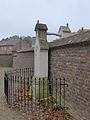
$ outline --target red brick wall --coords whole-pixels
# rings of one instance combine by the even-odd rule
[[[49,55],[49,73],[50,77],[56,78],[60,78],[60,76],[65,77],[66,79],[67,84],[68,82],[69,87],[67,88],[66,95],[67,106],[69,106],[69,110],[77,119],[78,120],[90,120],[90,42],[88,43],[77,44],[72,45],[50,48]]]
[[[0,46],[0,54],[11,54],[12,52],[13,46]]]
[[[12,54],[0,54],[0,67],[12,67],[13,61]]]
[[[30,46],[28,42],[23,40],[22,41],[18,41],[16,45],[8,45],[0,46],[0,54],[11,54],[12,52],[12,50],[19,50],[17,51],[25,49],[30,48]]]
[[[18,52],[16,56],[13,57],[13,67],[16,68],[30,68],[34,69],[34,53],[35,52],[31,51],[24,52],[26,51],[22,52]]]
[[[12,59],[11,55],[7,55],[10,54],[12,54],[12,50],[16,51],[15,50],[17,51],[26,49],[30,48],[30,44],[26,41],[24,40],[20,40],[22,41],[18,41],[16,45],[6,45],[0,46],[0,66],[6,67],[4,66],[10,66],[8,67],[12,66]],[[31,64],[30,65],[28,64],[30,63],[29,60],[25,63],[24,62],[22,58],[22,57],[23,56],[24,58],[24,55],[26,55],[26,58],[25,58],[26,60],[30,58],[32,61],[32,56],[34,55],[29,54],[31,55],[31,59],[28,54],[28,56],[27,57],[26,53],[23,55],[23,54],[19,54],[19,52],[17,58],[15,56],[13,60],[14,64],[13,62],[14,66],[16,65],[17,68],[19,64],[19,68],[20,66],[21,68],[25,66],[26,67],[28,67],[28,65],[30,66]],[[22,56],[20,56],[19,58],[19,55],[22,55]],[[23,62],[24,64],[22,64]],[[32,65],[33,67],[33,64]]]
[[[30,48],[30,46],[28,42],[26,41],[19,41],[14,47],[14,49],[19,51],[20,50],[27,49],[25,48]]]

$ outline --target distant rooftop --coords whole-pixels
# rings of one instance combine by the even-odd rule
[[[23,37],[13,39],[11,38],[2,39],[0,42],[0,46],[15,46],[18,42],[23,41],[27,41],[31,48],[31,37],[29,36],[26,37],[25,37],[21,38]]]
[[[60,33],[61,29],[63,32],[71,32],[70,28],[69,28],[68,24],[65,26],[60,26],[58,33]]]
[[[17,44],[20,40],[21,39],[16,40],[12,40],[8,39],[10,40],[4,40],[0,41],[0,46],[7,46],[12,45],[13,46]]]
[[[85,32],[90,31],[90,29],[86,29],[82,27],[82,28],[77,31],[78,32]]]

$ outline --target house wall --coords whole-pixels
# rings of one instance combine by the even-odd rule
[[[16,68],[30,68],[34,69],[34,52],[32,51],[24,51],[20,52],[16,53],[18,54],[13,55],[13,67]]]
[[[0,54],[0,67],[12,67],[13,61],[12,54]]]
[[[14,50],[18,50],[17,51],[25,49],[30,48],[30,46],[28,42],[26,41],[22,40],[20,41],[14,46]]]
[[[66,84],[67,82],[69,86],[70,87],[66,88],[66,103],[69,108],[69,112],[74,115],[77,119],[78,120],[90,120],[90,86],[90,40],[89,43],[84,42],[80,44],[81,43],[76,44],[63,46],[63,45],[59,47],[51,47],[49,51],[49,77],[52,78],[56,78],[65,77],[66,81]]]
[[[16,59],[14,59],[14,63],[13,63],[13,59],[12,54],[11,56],[13,49],[15,51],[16,50],[18,51],[24,49],[28,48],[26,49],[30,48],[30,46],[28,42],[23,40],[21,41],[19,41],[15,44],[17,45],[4,45],[0,46],[0,67],[8,67],[15,66],[12,64],[15,64],[17,68],[18,67],[17,64],[19,63],[16,64],[15,61],[17,58],[13,57]],[[26,67],[28,65],[26,64],[25,64]],[[20,67],[24,66],[24,63],[23,65]],[[20,58],[20,60],[21,60],[21,59]]]
[[[8,45],[4,46],[0,46],[0,54],[11,54],[12,52],[13,46],[11,45],[6,46]]]

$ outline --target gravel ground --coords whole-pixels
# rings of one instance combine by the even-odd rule
[[[15,110],[10,109],[6,103],[5,100],[4,93],[3,89],[4,91],[4,84],[3,83],[4,79],[3,81],[4,75],[4,71],[8,69],[6,68],[0,68],[0,120],[28,120],[23,116],[19,114],[21,113],[19,113]]]

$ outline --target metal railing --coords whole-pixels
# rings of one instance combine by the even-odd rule
[[[29,68],[24,68],[26,69],[18,69],[13,71],[5,72],[4,83],[4,90],[7,102],[9,104],[12,106],[18,107],[20,109],[24,111],[33,111],[47,109],[58,109],[65,108],[65,95],[66,87],[69,85],[65,83],[65,78],[56,79],[52,79],[54,78],[48,80],[47,78],[33,78],[33,70]]]

